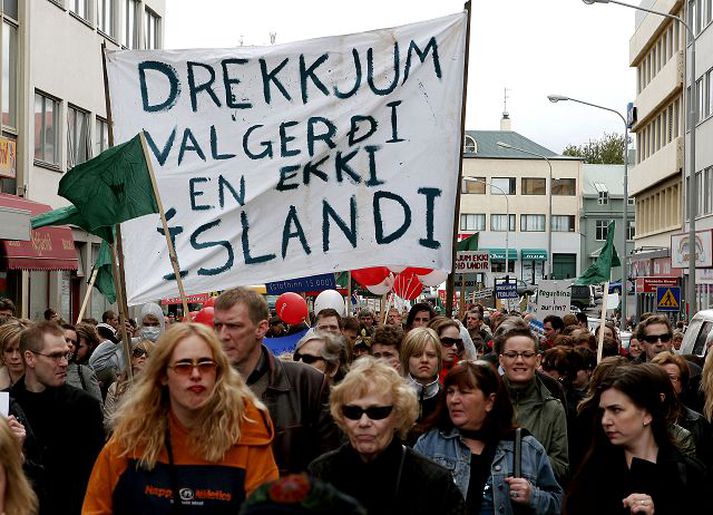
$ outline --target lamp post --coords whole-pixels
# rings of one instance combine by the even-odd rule
[[[622,304],[620,326],[622,330],[626,330],[627,309],[628,287],[628,268],[627,264],[628,256],[627,251],[628,229],[628,147],[629,140],[628,125],[625,117],[620,113],[613,109],[588,102],[560,95],[549,95],[548,98],[552,103],[556,103],[560,101],[570,101],[611,112],[617,115],[622,121],[624,125],[624,169],[623,192],[622,232],[623,236],[623,258],[621,262],[622,271],[621,290],[623,299]],[[607,296],[609,292],[603,292]]]
[[[686,29],[689,37],[691,49],[689,73],[689,78],[691,86],[691,93],[687,121],[687,128],[690,132],[690,147],[688,163],[689,176],[687,197],[689,222],[688,245],[689,249],[688,280],[686,295],[689,321],[696,312],[696,251],[695,222],[698,192],[695,177],[696,133],[695,124],[698,119],[698,109],[695,66],[696,56],[696,39],[691,27],[680,17],[672,14],[614,0],[583,0],[584,4],[603,3],[611,3],[657,15],[677,21]],[[686,60],[684,55],[684,66],[686,66]]]
[[[510,218],[509,195],[500,187],[489,181],[472,177],[464,176],[463,180],[467,182],[478,182],[496,189],[500,191],[505,198],[506,202],[506,209],[507,229],[505,233],[505,272],[506,276],[509,275],[509,222]],[[507,301],[507,306],[509,311],[510,305],[509,298]]]
[[[501,141],[495,142],[499,147],[510,149],[534,156],[545,160],[549,168],[548,183],[547,187],[548,197],[548,209],[546,225],[547,237],[547,267],[545,275],[547,279],[551,279],[553,266],[552,247],[552,200],[553,172],[552,165],[549,159],[544,155],[517,147]]]

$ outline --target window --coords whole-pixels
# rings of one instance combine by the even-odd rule
[[[89,113],[72,106],[69,106],[67,114],[67,167],[69,169],[88,160],[91,152],[89,133]]]
[[[468,135],[465,136],[464,151],[466,153],[476,153],[477,151],[477,146],[476,142],[473,137],[472,137]]]
[[[460,214],[460,231],[485,231],[485,214]]]
[[[633,220],[628,220],[627,236],[627,240],[633,240],[635,236],[635,221]]]
[[[59,101],[43,94],[39,92],[35,92],[34,132],[35,145],[34,154],[34,158],[38,161],[58,166],[59,164],[59,134],[58,130],[59,108]]]
[[[516,183],[516,179],[514,177],[496,178],[491,178],[491,186],[490,193],[495,195],[499,195],[506,194],[511,195],[515,194]]]
[[[552,223],[551,230],[557,232],[575,232],[575,215],[552,215]]]
[[[5,20],[2,25],[2,96],[1,100],[2,112],[2,125],[5,127],[17,128],[17,110],[18,62],[18,31],[17,27]]]
[[[485,189],[486,185],[485,181],[485,177],[474,177],[470,178],[464,178],[462,185],[462,193],[471,194],[485,194]]]
[[[521,224],[520,230],[524,232],[545,232],[545,215],[530,214],[530,215],[524,214],[520,216]]]
[[[491,260],[491,273],[502,273],[506,272],[505,267],[505,259],[501,260]],[[508,259],[508,268],[507,273],[514,273],[515,263],[515,259]]]
[[[552,191],[552,195],[567,196],[574,196],[576,193],[576,179],[572,178],[562,178],[553,180]]]
[[[546,178],[522,178],[521,185],[521,195],[546,195]]]
[[[106,120],[97,117],[96,122],[95,133],[94,156],[96,156],[108,148],[108,124]]]
[[[713,167],[709,167],[704,170],[704,175],[703,208],[705,214],[709,214],[713,212]]]
[[[515,215],[513,214],[509,215],[509,222],[507,214],[492,214],[490,218],[491,220],[491,231],[500,231],[504,232],[506,231],[515,232]]]
[[[595,239],[598,241],[605,241],[607,237],[608,229],[609,223],[610,225],[611,220],[596,220],[596,226]]]
[[[629,197],[627,200],[627,204],[630,206],[634,206],[635,204],[635,198],[633,197]]]
[[[124,0],[123,12],[124,20],[124,29],[121,42],[127,49],[136,49],[138,46],[138,35],[136,19],[137,13],[137,0]]]
[[[97,15],[98,19],[98,29],[110,37],[115,37],[114,24],[114,0],[98,0],[98,11]]]
[[[598,199],[597,201],[598,205],[607,205],[608,203],[608,191],[604,190],[605,191],[599,191],[598,194]]]
[[[89,0],[68,0],[68,4],[69,10],[78,16],[85,20],[89,20]]]
[[[160,17],[150,9],[146,8],[144,15],[144,49],[159,49],[159,23]]]

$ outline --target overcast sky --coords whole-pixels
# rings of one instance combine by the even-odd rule
[[[580,0],[473,0],[471,29],[467,129],[498,129],[503,110],[504,87],[508,89],[508,109],[514,130],[559,153],[568,143],[581,144],[606,132],[623,132],[623,123],[614,114],[572,103],[551,104],[546,98],[548,94],[557,93],[616,109],[625,115],[626,105],[635,97],[635,70],[628,66],[629,40],[634,30],[634,10],[614,5],[586,5]],[[273,32],[277,43],[391,27],[462,11],[464,2],[456,0],[360,0],[356,2],[317,0],[166,0],[165,48],[222,48],[243,45],[268,45]]]

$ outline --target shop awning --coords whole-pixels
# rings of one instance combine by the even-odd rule
[[[78,261],[71,229],[65,226],[61,227],[46,227],[31,231],[31,237],[30,241],[8,240],[0,240],[0,269],[11,270],[78,270]],[[0,194],[0,206],[9,208],[29,211],[33,216],[49,211],[50,206],[7,194]]]
[[[502,248],[495,248],[491,249],[482,249],[484,250],[488,250],[491,260],[505,260],[506,249]],[[518,256],[517,249],[513,248],[508,248],[508,260],[512,261],[516,261]]]
[[[522,260],[538,260],[543,261],[547,260],[547,251],[543,249],[521,249],[520,254]]]

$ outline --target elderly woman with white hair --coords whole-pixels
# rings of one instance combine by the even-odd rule
[[[322,455],[309,465],[309,470],[315,477],[330,483],[344,493],[359,500],[370,515],[399,513],[420,514],[462,514],[465,509],[463,497],[446,469],[425,458],[401,443],[418,416],[418,403],[415,392],[394,369],[384,362],[365,356],[356,361],[342,382],[333,388],[330,399],[330,411],[336,423],[349,440],[338,449]]]
[[[298,341],[292,357],[294,361],[300,361],[321,371],[326,375],[331,384],[335,384],[342,380],[346,373],[347,357],[346,345],[343,337],[322,331],[311,329]]]

